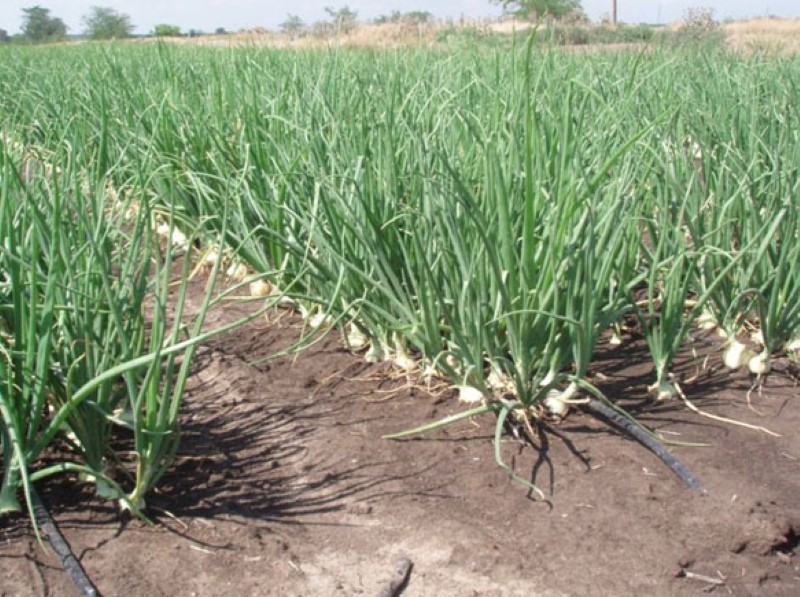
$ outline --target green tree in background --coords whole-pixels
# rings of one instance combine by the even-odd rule
[[[154,27],[153,35],[157,37],[176,37],[181,36],[181,30],[179,26],[166,24],[159,24]]]
[[[582,9],[580,0],[493,0],[493,2],[502,5],[504,9],[518,16],[534,20],[540,18],[559,20],[575,11],[581,11]]]
[[[23,15],[22,30],[23,38],[31,42],[38,43],[52,41],[58,41],[66,39],[67,27],[60,18],[55,18],[50,16],[50,10],[37,5],[22,9]]]
[[[330,7],[325,8],[326,13],[331,17],[333,26],[337,34],[346,34],[351,32],[357,27],[357,12],[350,9],[348,5],[342,7],[337,9]]]
[[[434,23],[434,15],[427,11],[411,11],[404,13],[396,10],[388,15],[381,15],[374,19],[375,24],[397,23],[411,25],[422,25]]]
[[[110,39],[119,39],[126,38],[130,36],[134,28],[130,21],[130,17],[111,8],[95,6],[91,8],[89,14],[83,17],[83,24],[85,28],[85,33],[87,37],[97,40]]]
[[[306,32],[307,27],[303,19],[296,15],[289,14],[284,22],[280,24],[281,31],[294,37],[302,35]]]
[[[0,43],[5,43],[10,41],[10,38],[7,31],[4,29],[0,28]]]

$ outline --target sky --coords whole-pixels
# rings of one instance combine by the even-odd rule
[[[221,26],[230,31],[259,26],[276,30],[289,14],[298,15],[308,24],[326,19],[325,6],[332,6],[337,8],[346,5],[358,13],[359,20],[369,20],[396,10],[404,12],[415,10],[429,11],[439,19],[466,17],[492,17],[501,15],[500,7],[488,0],[221,0],[0,0],[0,27],[13,34],[19,31],[21,24],[22,8],[37,5],[50,9],[52,16],[61,18],[67,24],[70,33],[77,34],[83,30],[82,17],[95,5],[110,7],[130,16],[137,34],[149,33],[159,23],[178,25],[183,30],[195,29],[210,32]],[[800,17],[800,0],[768,0],[760,2],[751,0],[618,0],[620,21],[634,23],[644,22],[648,23],[669,22],[680,19],[688,7],[713,7],[717,19],[763,16],[767,14],[784,17]],[[612,0],[582,0],[582,6],[591,19],[597,20],[609,12]]]

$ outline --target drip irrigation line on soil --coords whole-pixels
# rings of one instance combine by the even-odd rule
[[[583,407],[587,412],[604,420],[610,424],[627,432],[637,441],[656,455],[691,489],[703,489],[701,482],[690,472],[686,466],[666,449],[662,443],[657,440],[632,421],[623,416],[611,407],[596,399],[590,399]]]
[[[88,577],[65,539],[61,533],[35,489],[31,487],[31,496],[36,522],[51,545],[63,568],[81,597],[96,597],[98,592]]]

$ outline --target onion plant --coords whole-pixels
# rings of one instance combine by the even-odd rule
[[[150,227],[150,210],[134,180],[125,197],[110,195],[106,177],[93,178],[65,154],[36,155],[43,169],[34,179],[21,174],[22,153],[4,142],[0,158],[0,225],[3,241],[0,251],[0,428],[3,458],[3,482],[0,491],[0,513],[20,509],[19,494],[23,488],[30,509],[30,483],[60,472],[75,472],[84,480],[94,482],[99,496],[118,499],[139,513],[145,493],[151,489],[173,458],[178,438],[177,417],[195,346],[209,334],[200,332],[210,299],[210,289],[187,338],[182,318],[189,261],[183,269],[181,288],[171,323],[165,316],[174,259],[170,245],[162,256],[157,239]],[[133,432],[137,465],[133,482],[129,482],[113,439],[121,426]],[[44,468],[40,461],[45,452],[59,446],[65,451]],[[154,316],[147,321],[146,301],[155,301]],[[133,197],[139,197],[132,213]]]
[[[101,386],[90,403],[69,406],[72,391],[105,369],[117,365],[120,359],[141,349],[141,336],[136,331],[143,326],[143,317],[130,307],[142,296],[148,270],[138,271],[113,285],[118,304],[110,304],[104,282],[110,282],[112,264],[126,270],[125,259],[138,257],[137,252],[113,256],[118,235],[106,224],[106,206],[85,195],[71,167],[59,174],[23,181],[17,161],[3,151],[2,222],[4,243],[1,256],[5,290],[2,308],[4,361],[3,376],[3,412],[4,458],[3,511],[16,509],[19,483],[30,483],[29,468],[57,434],[62,434],[83,462],[64,465],[98,479],[98,490],[104,495],[113,483],[105,474],[111,426],[106,417],[123,395],[119,384]],[[64,412],[63,421],[55,425],[50,412]],[[112,308],[122,311],[118,320],[113,317]]]

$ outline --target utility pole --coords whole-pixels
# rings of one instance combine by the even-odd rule
[[[617,26],[617,15],[618,17],[617,8],[617,0],[612,0],[611,18],[611,22],[613,26]]]

